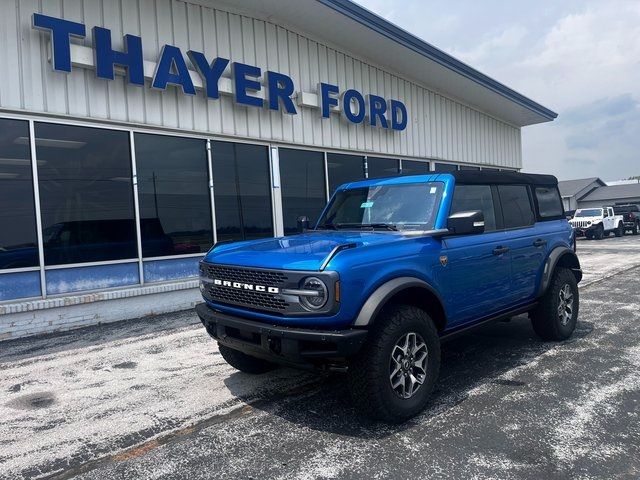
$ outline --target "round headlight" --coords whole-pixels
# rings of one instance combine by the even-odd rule
[[[326,303],[328,299],[328,292],[325,283],[317,277],[307,277],[303,282],[300,289],[315,292],[313,295],[303,296],[302,294],[299,298],[302,305],[306,308],[312,310],[317,310],[323,307]]]

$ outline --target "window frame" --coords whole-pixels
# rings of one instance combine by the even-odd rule
[[[490,230],[486,230],[481,234],[492,233],[504,230],[504,224],[499,196],[498,197],[497,185],[489,183],[482,184],[466,183],[456,183],[454,186],[454,190],[448,214],[450,217],[453,206],[453,200],[455,197],[455,191],[459,186],[472,187],[478,186],[483,187],[489,187],[492,199],[495,219],[495,229]]]
[[[535,211],[535,216],[537,221],[549,221],[566,219],[566,211],[562,197],[557,186],[549,185],[533,185],[532,188],[532,195],[534,203]],[[540,212],[540,207],[538,199],[536,192],[538,188],[543,188],[550,189],[554,190],[557,194],[560,204],[561,210],[561,214],[557,215],[549,216],[543,216]]]
[[[41,232],[39,241],[42,246],[43,257],[41,261],[41,266],[44,271],[58,269],[88,266],[107,265],[119,263],[138,262],[141,257],[141,252],[139,248],[139,233],[138,229],[139,219],[137,188],[133,181],[134,177],[134,159],[131,140],[131,135],[127,129],[105,128],[99,125],[91,124],[56,122],[46,118],[32,120],[33,130],[33,139],[30,139],[32,147],[32,162],[37,173],[33,183],[37,186],[40,218],[39,219]],[[37,129],[39,125],[45,128],[49,126],[55,127],[64,127],[69,130],[71,129],[115,132],[122,135],[126,145],[127,160],[124,164],[128,170],[130,181],[127,194],[129,198],[133,225],[133,243],[132,248],[136,255],[110,259],[85,260],[69,262],[47,263],[47,251],[44,242],[44,230],[49,227],[44,225],[42,211],[43,183],[51,180],[42,178],[42,172],[38,163],[39,159],[37,141]],[[82,243],[75,246],[91,245]],[[81,222],[82,220],[71,222]]]
[[[139,248],[140,252],[139,256],[142,261],[182,258],[198,257],[206,255],[207,251],[201,252],[183,253],[164,255],[144,255],[144,236],[142,224],[142,204],[141,199],[144,194],[140,192],[141,178],[138,157],[140,152],[137,151],[136,137],[140,139],[140,135],[172,138],[188,140],[200,141],[204,142],[204,153],[206,181],[207,191],[206,195],[209,205],[209,214],[208,218],[211,224],[211,235],[212,247],[216,242],[216,235],[214,219],[212,213],[215,209],[209,185],[211,180],[210,144],[208,139],[197,137],[173,135],[166,135],[161,132],[152,133],[148,132],[132,131],[131,140],[132,155],[135,166],[135,170],[134,174],[136,178],[135,189],[134,193],[136,205],[136,227],[140,242]]]
[[[529,228],[535,225],[537,221],[537,210],[534,201],[531,189],[531,185],[525,184],[506,183],[504,184],[494,184],[499,199],[501,216],[502,221],[503,231],[508,231]],[[530,224],[512,227],[506,227],[506,223],[504,219],[504,210],[502,207],[502,199],[499,187],[508,187],[510,186],[521,186],[525,187],[528,196],[529,202],[532,212],[532,216],[533,222]]]

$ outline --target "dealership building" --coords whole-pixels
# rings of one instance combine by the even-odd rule
[[[356,179],[469,169],[521,169],[521,127],[553,120],[557,114],[348,0],[248,0],[227,3],[214,0],[6,0],[0,7],[0,326],[0,340],[188,308],[198,301],[197,263],[214,243],[295,234],[297,216],[317,217],[336,186]]]

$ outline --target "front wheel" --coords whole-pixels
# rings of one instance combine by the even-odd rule
[[[624,227],[622,223],[619,223],[618,226],[615,231],[615,236],[618,237],[622,237],[624,234]]]
[[[579,310],[579,293],[576,278],[570,269],[558,267],[554,273],[552,281],[536,309],[531,312],[530,317],[534,331],[544,340],[560,341],[568,339],[575,329]]]
[[[633,228],[631,229],[632,235],[636,235],[638,234],[639,226],[638,224],[634,224]]]
[[[222,356],[227,363],[236,369],[246,373],[255,374],[261,374],[272,370],[278,367],[276,364],[251,356],[239,351],[218,343],[219,349]]]
[[[601,225],[600,225],[595,229],[594,236],[596,240],[602,240],[604,236],[604,227]]]
[[[414,416],[425,408],[438,377],[440,365],[440,345],[437,330],[432,320],[426,312],[414,306],[402,305],[392,305],[384,309],[378,317],[362,350],[349,366],[348,375],[349,387],[353,401],[365,414],[376,419],[391,422],[401,422]]]

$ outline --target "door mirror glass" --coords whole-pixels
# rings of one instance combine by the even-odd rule
[[[302,233],[303,232],[309,229],[309,218],[306,216],[299,216],[297,219],[297,224],[298,232]]]
[[[448,218],[448,229],[451,235],[482,234],[485,230],[485,221],[483,212],[479,210],[472,211],[463,211],[452,214]]]

